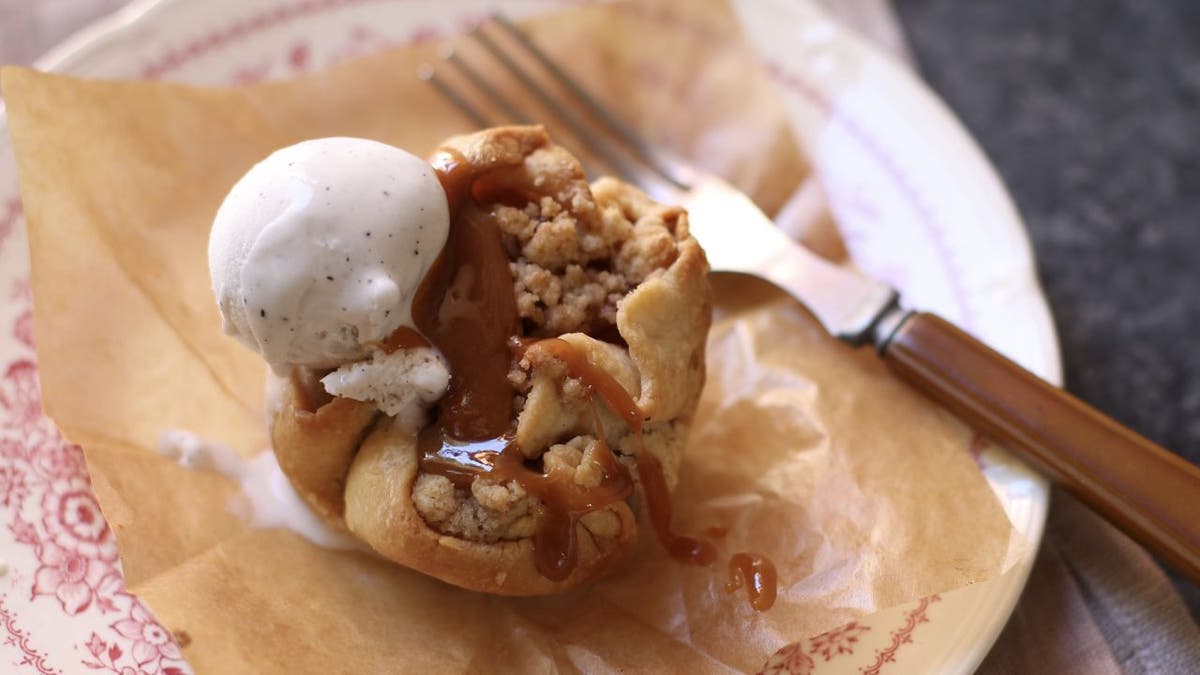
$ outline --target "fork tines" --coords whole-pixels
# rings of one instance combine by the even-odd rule
[[[576,143],[565,142],[580,156],[589,174],[611,173],[641,186],[652,194],[668,194],[689,188],[690,181],[682,164],[656,148],[585,89],[521,29],[505,17],[497,15],[468,34],[467,44],[448,46],[440,54],[442,66],[423,65],[418,74],[479,127],[510,123],[526,124],[546,120],[559,137],[565,131]],[[594,161],[600,161],[608,171],[595,171]],[[541,115],[528,110],[533,100]],[[509,86],[500,86],[500,78]]]

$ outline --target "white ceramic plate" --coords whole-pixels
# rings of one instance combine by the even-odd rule
[[[1052,382],[1060,378],[1056,342],[1020,220],[990,165],[946,108],[914,78],[861,43],[806,2],[795,0],[743,0],[737,8],[786,100],[798,134],[812,156],[852,256],[861,267],[899,287],[910,305],[936,310]],[[13,160],[7,134],[0,134],[0,517],[0,670],[24,673],[190,673],[173,638],[122,585],[114,540],[92,495],[79,448],[66,444],[42,413],[37,395],[28,258]],[[38,62],[43,69],[94,77],[155,78],[221,84],[287,76],[384,48],[453,31],[496,4],[483,0],[144,0],[84,30]],[[1028,575],[1035,547],[1028,548],[1009,572],[994,580],[892,609],[782,649],[763,668],[770,673],[969,673],[979,664],[1007,619]],[[1018,530],[1035,546],[1041,538],[1048,498],[1044,481],[1003,452],[979,442],[972,449]],[[516,16],[572,4],[571,0],[511,0],[504,7]]]

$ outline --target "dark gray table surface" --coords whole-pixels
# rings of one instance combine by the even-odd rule
[[[1141,433],[1196,463],[1200,463],[1200,186],[1200,0],[896,0],[923,75],[959,115],[993,160],[1015,199],[1031,234],[1041,278],[1061,341],[1067,389]],[[1194,616],[1200,620],[1200,588],[1175,580]]]

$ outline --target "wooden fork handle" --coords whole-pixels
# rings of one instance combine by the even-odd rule
[[[884,359],[902,378],[960,416],[965,422],[1026,455],[1046,474],[1191,581],[1200,583],[1200,469],[1139,435],[1058,388],[1052,386],[939,317],[925,313],[911,313],[879,347]]]

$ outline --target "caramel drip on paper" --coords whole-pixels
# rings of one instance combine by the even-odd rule
[[[777,593],[777,576],[774,564],[764,556],[752,553],[741,552],[733,555],[729,562],[729,579],[725,586],[726,591],[732,593],[745,586],[751,607],[757,611],[765,611],[774,604]]]

